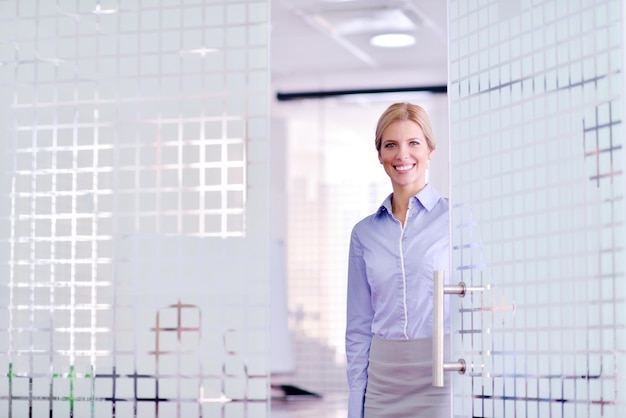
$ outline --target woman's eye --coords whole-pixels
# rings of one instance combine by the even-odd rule
[[[391,143],[387,143],[386,145],[385,143],[385,148],[391,148],[395,146],[395,144]]]
[[[420,145],[420,142],[418,141],[411,141],[411,142],[410,144],[414,146]]]

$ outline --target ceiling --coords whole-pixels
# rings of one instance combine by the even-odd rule
[[[362,89],[366,88],[383,89],[401,87],[445,85],[447,81],[447,1],[443,0],[271,0],[271,59],[272,85],[275,91],[281,93]],[[412,33],[416,38],[416,44],[407,47],[381,48],[370,45],[371,36],[385,32]]]

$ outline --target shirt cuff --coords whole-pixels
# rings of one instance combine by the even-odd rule
[[[348,404],[348,418],[363,418],[364,400],[364,391],[350,391],[349,395]]]

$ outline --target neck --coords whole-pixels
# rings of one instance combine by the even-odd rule
[[[393,187],[393,201],[396,201],[408,203],[409,199],[414,196],[418,193],[424,188],[426,184],[425,183],[417,186],[413,185],[405,187]]]
[[[423,184],[418,187],[410,187],[394,188],[391,204],[392,208],[392,212],[397,219],[404,225],[405,220],[409,205],[409,201],[411,197],[415,195],[425,187],[425,184]]]

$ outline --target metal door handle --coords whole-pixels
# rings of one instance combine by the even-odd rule
[[[444,387],[444,371],[457,371],[461,374],[465,374],[466,365],[464,360],[460,359],[454,363],[448,363],[444,362],[444,294],[457,294],[462,298],[468,290],[480,290],[472,288],[468,289],[463,281],[456,285],[444,285],[444,276],[443,271],[434,271],[434,276],[433,319],[433,378],[432,385],[438,387]]]

